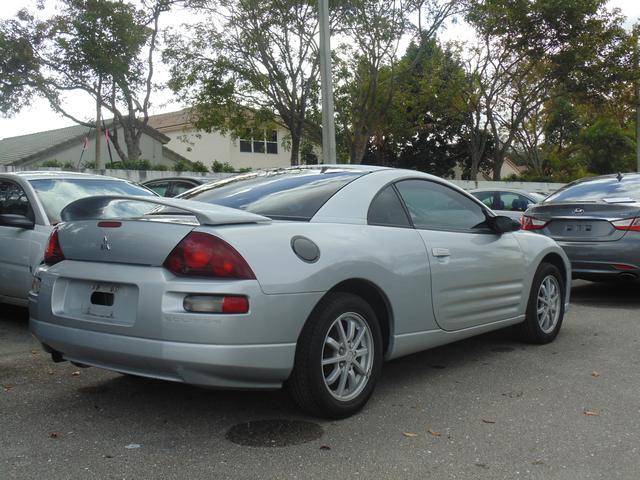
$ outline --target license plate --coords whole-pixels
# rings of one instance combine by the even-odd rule
[[[88,306],[88,314],[99,317],[106,318],[113,318],[114,314],[113,308],[115,303],[119,286],[112,284],[106,284],[96,283],[92,285]]]
[[[590,232],[592,231],[592,225],[590,224],[567,224],[565,227],[565,231],[569,233],[573,233]]]

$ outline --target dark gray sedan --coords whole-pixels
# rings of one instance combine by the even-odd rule
[[[544,202],[531,207],[522,216],[522,226],[524,230],[531,230],[554,238],[563,249],[571,260],[573,277],[593,281],[624,280],[636,280],[640,278],[640,174],[632,173],[588,178],[572,182],[547,198]]]

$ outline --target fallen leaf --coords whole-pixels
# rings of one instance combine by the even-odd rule
[[[601,414],[597,411],[589,410],[585,409],[583,412],[585,416],[598,416]]]
[[[534,465],[543,465],[544,463],[545,462],[540,459],[536,460],[535,460],[531,462],[533,466]]]
[[[322,445],[318,448],[321,450],[331,450],[331,447],[328,445]]]
[[[80,371],[74,371],[73,373],[72,371],[72,376],[78,376],[80,375]]]
[[[474,465],[481,468],[487,469],[490,467],[487,464],[483,463],[475,463]]]
[[[593,371],[591,374],[591,376],[596,378],[599,377],[600,377],[600,373],[596,371]]]
[[[441,437],[441,433],[433,430],[432,429],[428,429],[427,432],[433,436],[439,437],[440,435]]]
[[[496,422],[497,421],[493,420],[482,418],[482,422],[489,424],[495,424]]]
[[[403,435],[406,437],[417,437],[417,434],[412,432],[403,432]]]
[[[35,350],[31,350],[31,354],[36,355],[40,354],[40,352],[41,351],[37,350],[33,349]]]
[[[11,390],[14,386],[15,385],[9,384],[3,384],[2,387],[3,387],[5,391],[7,391]]]
[[[60,433],[56,432],[52,432],[49,434],[50,438],[59,438],[61,436]]]

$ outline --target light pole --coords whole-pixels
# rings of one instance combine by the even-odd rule
[[[325,163],[336,164],[336,144],[334,114],[332,79],[330,38],[329,23],[329,15],[328,0],[319,0],[319,17],[320,45],[319,47],[320,59],[321,93],[322,103],[322,155],[321,163]]]

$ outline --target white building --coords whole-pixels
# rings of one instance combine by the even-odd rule
[[[0,139],[0,164],[4,165],[29,168],[35,168],[47,162],[56,162],[61,165],[78,167],[95,162],[96,129],[78,125],[19,136]],[[140,141],[141,155],[140,159],[171,168],[175,162],[185,158],[166,147],[170,138],[148,126],[143,129]],[[100,154],[102,161],[107,164],[121,160],[114,148],[108,144],[105,137],[101,137]],[[122,147],[126,152],[126,147],[123,140],[124,136],[122,128],[118,128],[118,137]]]
[[[283,140],[288,134],[287,130],[279,127],[275,130],[248,131],[246,137],[234,140],[228,135],[224,135],[218,132],[209,133],[196,129],[190,120],[189,111],[184,110],[151,116],[148,125],[170,138],[167,147],[192,161],[199,161],[211,168],[213,162],[228,163],[236,170],[247,168],[257,169],[290,166],[290,151],[283,146]]]

